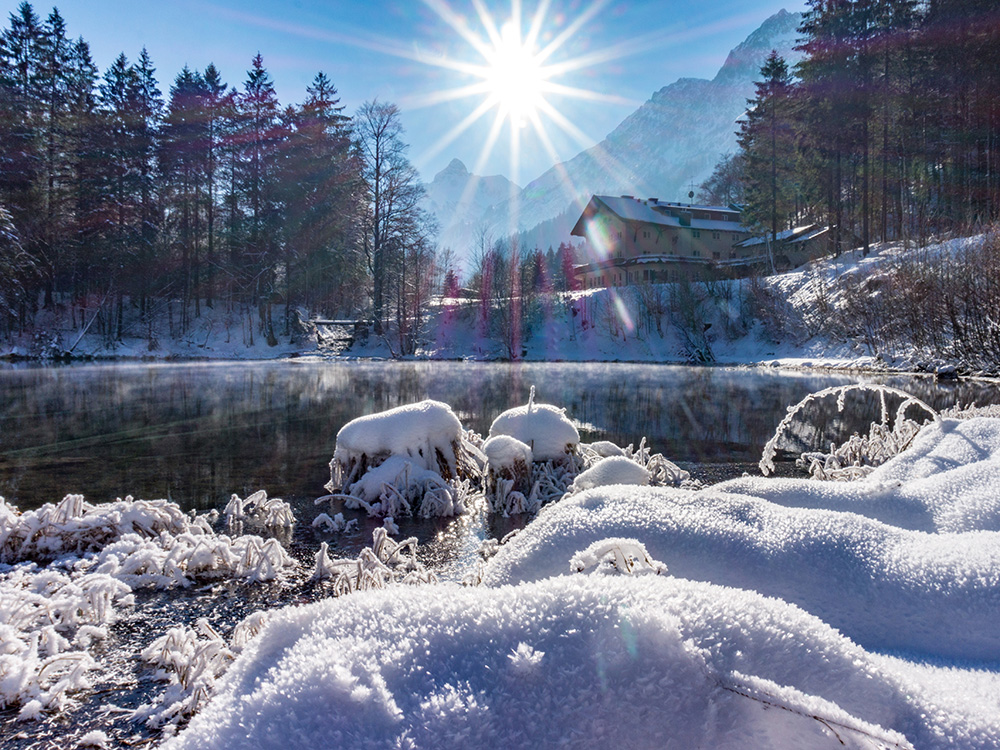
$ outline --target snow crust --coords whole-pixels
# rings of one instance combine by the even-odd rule
[[[252,746],[313,747],[316,743],[339,747],[551,747],[568,742],[574,747],[894,747],[989,747],[1000,739],[996,725],[962,722],[922,693],[913,694],[903,678],[818,619],[789,604],[751,592],[668,577],[615,578],[579,575],[496,589],[469,589],[452,585],[377,592],[285,610],[276,614],[225,676],[216,695],[185,731],[164,745],[165,749]]]

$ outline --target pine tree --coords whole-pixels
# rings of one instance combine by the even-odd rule
[[[244,271],[253,303],[259,310],[261,327],[269,346],[277,345],[271,317],[271,305],[277,278],[279,224],[280,220],[276,179],[282,135],[279,120],[279,107],[272,80],[264,66],[259,52],[254,58],[237,105],[240,118],[240,157],[239,182],[242,200],[246,207],[246,227],[244,233]]]
[[[791,77],[785,60],[772,50],[760,71],[762,80],[755,84],[756,94],[754,99],[748,101],[748,111],[745,119],[740,122],[739,142],[743,151],[746,206],[746,216],[749,222],[768,227],[772,241],[776,240],[779,229],[792,217],[795,197],[793,173],[794,169],[795,147],[791,115]]]
[[[360,164],[351,145],[350,119],[343,115],[336,89],[321,71],[307,90],[307,99],[298,110],[289,114],[289,137],[283,153],[282,185],[283,193],[287,279],[286,302],[290,305],[299,300],[308,305],[341,306],[357,302],[354,291],[363,283],[364,269],[356,250],[361,197]]]

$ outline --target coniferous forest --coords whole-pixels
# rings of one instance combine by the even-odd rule
[[[705,198],[745,204],[753,224],[770,233],[815,220],[833,228],[837,248],[863,247],[865,253],[873,242],[919,240],[949,232],[971,232],[989,225],[1000,215],[1000,7],[992,0],[807,0],[799,47],[804,58],[793,67],[775,53],[766,61],[739,133],[740,150],[720,162],[711,178],[701,187]]]
[[[0,325],[8,331],[30,324],[39,308],[63,305],[85,325],[93,318],[109,338],[120,336],[127,304],[146,325],[169,304],[175,334],[182,334],[204,307],[223,305],[258,315],[260,336],[275,338],[274,309],[300,306],[348,317],[372,309],[377,320],[405,314],[431,269],[430,222],[418,204],[423,188],[407,157],[398,108],[376,100],[365,104],[353,119],[344,114],[334,82],[318,72],[301,105],[281,106],[261,54],[254,55],[244,81],[231,85],[214,65],[179,71],[164,94],[154,64],[144,49],[133,62],[122,53],[103,74],[95,66],[85,39],[72,40],[57,8],[42,21],[27,1],[12,14],[0,40],[0,243]]]

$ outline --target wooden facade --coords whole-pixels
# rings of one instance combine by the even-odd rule
[[[689,280],[696,281],[744,277],[754,274],[785,270],[825,253],[829,231],[813,226],[782,233],[777,244],[751,237],[750,232],[741,222],[740,208],[663,202],[653,198],[643,200],[628,196],[593,196],[572,231],[572,235],[586,238],[594,261],[575,267],[575,273],[583,288]]]

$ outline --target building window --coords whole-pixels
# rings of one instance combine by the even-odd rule
[[[721,259],[721,253],[719,252],[713,252],[713,259],[717,260]]]
[[[693,249],[692,255],[695,257],[700,257],[700,250],[696,250],[698,249],[694,250]]]
[[[720,239],[720,233],[718,232],[713,232],[712,235],[713,239]]]
[[[692,230],[692,235],[695,239],[700,237],[700,230]]]
[[[643,280],[645,281],[649,281],[649,271],[648,269],[644,269],[643,274]]]

